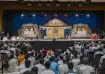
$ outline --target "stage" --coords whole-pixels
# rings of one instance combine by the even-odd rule
[[[26,41],[30,42],[30,43],[35,50],[38,50],[43,48],[50,49],[57,49],[58,48],[65,49],[71,46],[73,46],[74,42],[79,42],[77,41],[81,42],[85,42],[83,43],[93,41],[98,43],[99,41],[103,43],[105,43],[105,40],[101,39],[58,39],[54,40],[48,39],[37,39],[35,40],[15,40],[13,41],[9,40],[6,42],[10,41],[8,42],[20,42],[18,41],[22,42],[26,42],[24,41],[28,42]],[[2,39],[0,42],[4,42]]]
[[[9,33],[9,38],[11,38],[11,39],[6,41],[10,41],[15,42],[19,41],[23,42],[27,41],[31,43],[34,49],[39,49],[43,48],[50,49],[54,49],[59,48],[64,49],[69,47],[73,45],[75,41],[84,42],[93,41],[97,42],[100,41],[103,43],[105,43],[105,40],[101,39],[100,38],[99,33],[100,35],[101,31],[104,31],[104,20],[103,11],[83,11],[77,12],[76,10],[68,11],[58,11],[54,10],[46,11],[34,11],[14,10],[3,11],[4,15],[2,16],[6,19],[3,22],[3,29],[5,34],[4,36],[8,35]],[[17,37],[19,37],[21,38],[17,40]],[[8,28],[8,23],[10,23],[9,26]],[[35,13],[34,17],[33,14],[33,13]],[[13,40],[12,39],[12,37],[14,37]],[[25,12],[24,13],[24,14],[21,13]],[[36,13],[39,12],[41,13]],[[66,12],[66,17],[65,15]],[[87,14],[88,12],[88,16]],[[8,13],[8,17],[7,15]],[[16,37],[16,41],[15,39]]]
[[[32,40],[6,40],[7,42],[10,41],[14,41],[18,42],[19,41],[23,41],[21,42],[25,41],[28,42],[26,41],[30,42],[34,42],[39,41],[39,42],[50,41],[75,41],[73,42],[77,41],[81,41],[79,42],[84,41],[105,41],[105,39],[34,39]],[[4,40],[0,40],[0,42],[2,41],[6,41]]]

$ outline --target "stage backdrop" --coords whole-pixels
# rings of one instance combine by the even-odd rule
[[[11,27],[12,33],[13,35],[17,34],[15,33],[19,31],[18,30],[21,28],[22,24],[26,23],[30,23],[37,24],[39,26],[43,25],[48,22],[48,21],[53,19],[56,18],[61,20],[65,23],[66,23],[71,26],[72,26],[77,23],[81,23],[88,24],[88,25],[90,28],[90,29],[94,30],[100,27],[99,26],[99,25],[97,21],[98,20],[96,15],[94,14],[88,14],[90,15],[84,14],[69,14],[66,16],[63,14],[56,15],[56,16],[52,14],[51,16],[51,14],[47,15],[39,14],[35,14],[33,17],[33,14],[14,14],[13,16],[12,14],[11,23]]]

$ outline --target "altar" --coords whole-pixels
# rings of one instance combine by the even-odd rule
[[[22,29],[19,29],[18,35],[20,36],[29,39],[27,38],[36,39],[91,39],[91,30],[88,26],[88,24],[78,23],[73,25],[73,27],[68,25],[61,20],[57,19],[54,19],[50,20],[42,26],[37,27],[39,26],[36,24],[28,23],[30,24],[26,23],[28,24],[23,24],[21,28]]]
[[[71,35],[72,40],[73,39],[90,39],[91,37],[91,31],[87,24],[80,23],[78,24],[74,24],[73,27]]]
[[[40,26],[41,31],[42,30],[45,30],[46,31],[45,34],[44,38],[49,39],[53,39],[54,38],[59,39],[63,39],[67,37],[67,36],[71,36],[69,35],[69,31],[70,31],[72,27],[67,25],[67,24],[62,21],[58,19],[53,19],[49,21],[47,21],[49,22],[43,25],[45,26]]]
[[[39,32],[37,24],[33,24],[29,23],[30,24],[23,24],[21,28],[22,29],[19,29],[18,34],[20,37],[29,38],[33,38],[31,39],[39,37],[40,32]]]

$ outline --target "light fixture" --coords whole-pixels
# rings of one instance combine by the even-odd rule
[[[22,17],[26,15],[22,14],[21,14]]]
[[[57,16],[57,14],[54,15]]]
[[[50,4],[45,4],[48,6],[50,6]]]
[[[67,6],[72,6],[69,4],[67,4]]]
[[[76,14],[75,16],[78,17],[80,15]]]
[[[90,14],[85,15],[88,17],[90,17]]]
[[[80,7],[84,5],[80,4],[77,6],[81,6]]]
[[[38,6],[42,6],[42,4],[38,4]]]
[[[67,16],[67,14],[64,15]]]
[[[28,4],[26,5],[31,6],[33,4]]]
[[[48,16],[46,14],[43,16]]]
[[[34,17],[37,15],[33,14],[33,18]]]
[[[56,4],[56,6],[61,6],[58,4]]]

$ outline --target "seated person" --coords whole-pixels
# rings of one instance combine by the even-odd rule
[[[91,39],[98,39],[100,37],[95,33],[93,33],[91,37]]]
[[[69,69],[68,74],[76,74],[76,73],[73,69],[73,63],[69,62],[71,63],[68,63],[68,67]]]

